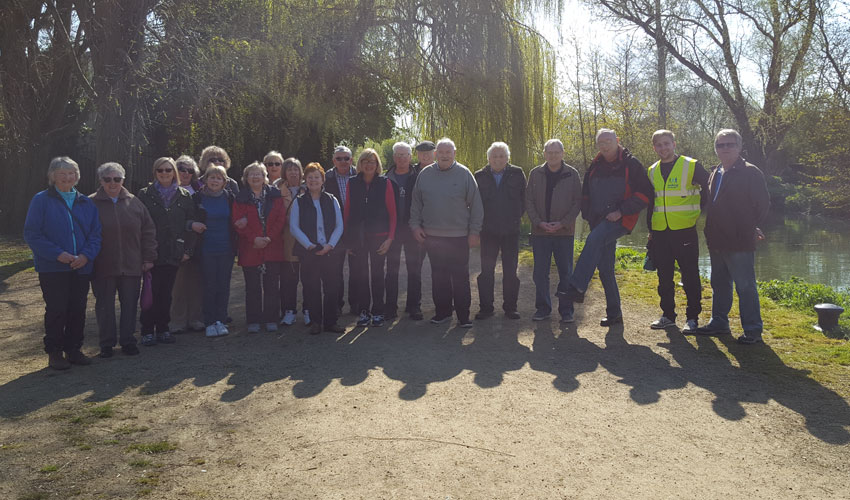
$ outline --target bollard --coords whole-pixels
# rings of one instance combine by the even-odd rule
[[[824,332],[834,330],[838,325],[838,320],[840,316],[844,311],[844,308],[834,304],[822,303],[814,306],[814,309],[818,315],[818,324],[814,327],[819,331]]]

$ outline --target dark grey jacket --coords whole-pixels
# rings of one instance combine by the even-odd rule
[[[482,232],[493,234],[519,234],[521,217],[525,211],[525,201],[526,179],[524,172],[520,167],[508,164],[505,169],[500,183],[497,185],[491,167],[488,165],[477,171],[474,175],[480,192],[484,213]]]

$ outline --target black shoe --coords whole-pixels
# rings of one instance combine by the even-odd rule
[[[719,329],[708,324],[708,325],[702,327],[698,327],[695,333],[699,335],[712,336],[731,334],[731,330],[727,328],[725,329]]]
[[[91,359],[86,356],[79,350],[75,350],[67,353],[67,359],[71,364],[84,365],[91,365]]]
[[[123,354],[128,355],[137,355],[139,354],[139,350],[136,344],[129,344],[128,345],[124,345],[121,349]]]
[[[312,335],[317,335],[321,333],[322,329],[321,325],[316,322],[312,322],[310,327],[309,332]]]
[[[459,319],[458,322],[458,326],[462,328],[472,328],[473,326],[473,322],[467,318],[468,319]]]
[[[397,311],[388,311],[384,316],[384,320],[387,321],[391,321],[397,319],[398,317]]]
[[[48,366],[53,369],[58,370],[66,370],[71,368],[71,364],[65,357],[63,352],[59,351],[60,352],[53,352],[49,353],[49,362]]]
[[[325,326],[323,331],[334,333],[345,333],[345,328],[335,323],[334,324]]]
[[[744,345],[752,345],[760,343],[764,343],[761,335],[747,334],[745,333],[737,338],[737,343]]]
[[[574,286],[570,286],[565,292],[559,292],[555,293],[560,297],[563,297],[572,302],[577,303],[584,303],[585,293],[578,291]]]
[[[482,310],[475,315],[475,319],[477,320],[481,320],[486,319],[493,316],[494,312],[492,310],[488,311]]]
[[[417,311],[410,312],[409,315],[410,319],[417,321],[425,319],[422,313],[422,312],[417,310]]]
[[[600,322],[600,326],[607,327],[608,327],[619,324],[623,324],[623,319],[621,315],[620,317],[614,318],[603,318]]]
[[[433,324],[441,324],[451,319],[451,314],[446,314],[448,315],[436,315],[431,318],[430,321]]]
[[[111,358],[113,355],[113,348],[109,346],[105,346],[107,347],[102,347],[100,352],[98,356],[101,358]]]
[[[516,320],[520,319],[521,318],[520,314],[516,311],[506,311],[505,313],[505,317],[509,319]]]
[[[233,322],[233,318],[227,315],[224,321],[225,324],[229,324]]]

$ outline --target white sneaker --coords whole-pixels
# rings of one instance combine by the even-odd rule
[[[308,310],[304,310],[303,313],[303,318],[304,324],[305,326],[309,326],[311,323],[310,315]]]
[[[229,334],[229,331],[225,324],[219,321],[218,320],[215,324],[219,336],[224,336]]]
[[[215,337],[219,335],[219,330],[218,332],[217,324],[214,323],[209,325],[205,327],[205,336],[208,337]]]
[[[266,331],[269,332],[277,332],[278,329],[277,324],[278,323],[272,322],[266,324]]]
[[[698,327],[698,321],[693,319],[690,319],[686,321],[686,325],[682,332],[685,333],[689,334],[696,333],[696,331]]]
[[[661,316],[659,319],[651,323],[650,328],[653,329],[664,329],[668,327],[675,326],[675,321],[671,320],[665,316]]]
[[[296,321],[296,316],[295,311],[291,310],[286,310],[283,319],[279,323],[283,325],[289,326],[293,325]]]

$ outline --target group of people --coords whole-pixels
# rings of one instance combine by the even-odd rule
[[[674,133],[660,129],[651,138],[659,159],[647,171],[608,128],[596,134],[598,152],[581,181],[578,171],[564,162],[564,145],[555,138],[543,144],[544,163],[526,173],[511,163],[509,145],[495,141],[487,151],[487,165],[474,173],[456,161],[456,145],[448,138],[416,145],[417,164],[411,146],[401,141],[393,146],[393,167],[384,173],[378,152],[365,148],[355,162],[348,146],[335,147],[330,171],[315,162],[306,165],[273,151],[243,169],[241,185],[227,175],[232,162],[224,148],[205,147],[198,162],[189,156],[158,158],[153,164],[153,181],[134,196],[124,187],[125,169],[113,161],[100,166],[96,173],[100,186],[90,197],[77,192],[80,169],[70,157],[54,157],[48,168],[49,187],[33,197],[25,224],[25,238],[32,250],[46,307],[44,344],[50,368],[63,369],[92,362],[81,351],[89,285],[94,293],[101,357],[110,358],[117,344],[126,355],[138,354],[134,325],[139,315],[142,345],[173,344],[177,330],[204,330],[207,337],[228,335],[230,282],[235,256],[244,276],[247,332],[273,331],[296,322],[298,283],[303,287],[302,317],[312,333],[346,331],[337,323],[345,303],[344,266],[349,263],[348,301],[358,327],[379,326],[397,318],[399,270],[403,251],[407,274],[406,315],[421,321],[421,271],[425,255],[430,259],[434,313],[430,323],[441,324],[456,314],[458,327],[471,328],[470,249],[480,246],[479,305],[476,321],[495,315],[495,267],[501,256],[504,317],[517,320],[520,281],[517,272],[522,216],[530,218],[536,294],[533,321],[546,321],[551,315],[550,270],[553,257],[560,277],[556,291],[560,322],[573,323],[575,303],[580,303],[597,268],[608,306],[602,327],[623,323],[614,265],[617,239],[633,230],[644,207],[650,231],[649,253],[658,270],[662,315],[650,328],[676,326],[673,269],[679,264],[688,302],[684,332],[711,335],[728,334],[733,282],[738,292],[744,334],[737,340],[746,344],[761,342],[762,325],[755,282],[753,254],[757,240],[764,237],[757,225],[766,215],[770,200],[761,171],[741,158],[741,136],[731,128],[719,131],[714,142],[720,164],[709,174],[698,161],[677,154]],[[711,256],[713,298],[711,322],[698,327],[701,297],[696,221],[703,210],[707,215],[705,233]],[[576,217],[581,214],[592,228],[574,268],[573,253]],[[116,321],[115,294],[121,305],[120,320]]]

